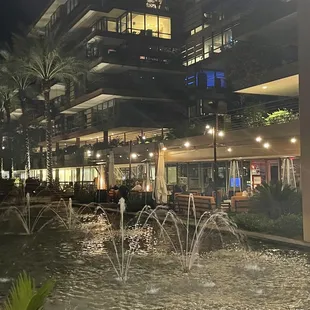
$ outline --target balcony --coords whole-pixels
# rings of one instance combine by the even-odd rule
[[[227,79],[233,83],[233,88],[237,90],[279,79],[298,74],[298,47],[293,45],[283,47],[266,44],[264,40],[258,40],[255,42],[237,42],[232,49],[226,50],[223,55],[226,68]]]
[[[290,1],[286,1],[278,0],[274,1],[266,0],[260,0],[253,6],[252,10],[248,15],[244,15],[240,18],[239,23],[234,29],[234,37],[238,39],[242,38],[246,35],[253,34],[261,28],[265,27],[292,14],[297,12],[297,1],[294,0]]]
[[[105,71],[109,65],[111,67],[116,65],[142,68],[146,68],[150,70],[159,71],[163,70],[176,71],[182,73],[183,71],[181,58],[177,49],[170,47],[163,47],[152,44],[142,44],[141,39],[133,37],[133,41],[131,42],[131,46],[127,47],[88,49],[85,56],[92,61],[93,72],[100,72],[104,69]]]
[[[169,127],[175,123],[186,119],[186,108],[181,104],[170,102],[161,102],[146,100],[133,100],[115,99],[103,103],[70,116],[64,115],[60,119],[55,122],[55,140],[64,140],[98,133],[98,136],[102,136],[102,131],[107,130],[121,128],[156,128]],[[164,109],[166,113],[161,113]]]

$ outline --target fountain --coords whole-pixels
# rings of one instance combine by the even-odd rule
[[[284,252],[271,245],[254,244],[257,250],[252,250],[225,245],[240,239],[235,226],[223,212],[205,213],[196,217],[194,197],[190,196],[187,213],[183,217],[159,206],[153,210],[146,206],[134,219],[127,219],[125,200],[120,200],[120,209],[115,222],[109,212],[103,210],[102,206],[97,207],[102,211],[92,227],[87,222],[79,221],[77,230],[73,219],[75,215],[63,212],[60,216],[71,230],[70,234],[63,230],[64,223],[55,230],[43,231],[32,238],[9,236],[0,236],[1,263],[0,276],[0,298],[8,292],[12,280],[23,270],[30,271],[32,276],[40,283],[51,277],[56,279],[56,288],[46,306],[45,310],[82,309],[98,310],[103,309],[143,310],[168,309],[230,309],[234,310],[241,309],[273,310],[278,309],[309,309],[310,297],[308,290],[308,280],[310,276],[307,253],[291,252]],[[211,246],[211,251],[205,250],[206,244]],[[72,207],[72,202],[68,201],[67,206]]]
[[[202,242],[202,238],[206,238],[216,230],[221,239],[221,243],[223,244],[222,233],[225,232],[235,236],[239,243],[240,237],[237,232],[235,223],[231,221],[225,212],[216,212],[212,214],[208,211],[204,212],[198,219],[194,200],[194,196],[190,193],[187,210],[185,219],[179,216],[174,211],[167,211],[164,217],[161,211],[160,215],[163,220],[162,221],[158,215],[158,210],[162,210],[162,205],[153,210],[146,206],[139,215],[137,222],[140,223],[142,216],[147,214],[147,217],[142,226],[148,225],[150,220],[155,220],[156,224],[160,227],[160,234],[159,238],[163,236],[170,242],[184,272],[189,272],[192,268],[199,257],[199,248]],[[166,228],[168,223],[173,224],[177,238],[173,240]]]

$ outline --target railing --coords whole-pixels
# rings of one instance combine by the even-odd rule
[[[228,116],[229,122],[226,121],[225,128],[227,130],[234,130],[257,127],[262,127],[271,125],[276,124],[282,124],[291,122],[295,120],[299,119],[299,106],[298,99],[294,98],[284,99],[283,98],[278,100],[254,105],[247,105],[230,111]]]
[[[230,108],[226,114],[220,116],[220,120],[219,122],[220,128],[226,131],[231,131],[249,128],[263,127],[275,124],[282,124],[291,122],[299,119],[299,104],[297,98],[283,98],[263,103],[252,104],[246,101],[238,107]],[[209,116],[192,117],[191,121],[201,128],[205,128],[206,124],[213,126],[214,120],[214,115],[207,115]]]

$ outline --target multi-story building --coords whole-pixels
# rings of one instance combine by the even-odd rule
[[[55,117],[55,176],[62,181],[92,180],[96,175],[96,163],[104,160],[113,146],[118,177],[127,177],[130,161],[133,176],[143,178],[142,162],[147,158],[153,160],[158,141],[164,140],[166,148],[167,184],[184,183],[189,189],[203,191],[206,179],[213,176],[213,140],[206,127],[207,123],[214,127],[214,115],[219,114],[219,128],[226,133],[218,137],[217,151],[220,186],[225,187],[229,182],[229,162],[237,158],[244,184],[252,182],[252,175],[259,173],[264,181],[273,181],[280,178],[283,157],[299,157],[297,25],[297,0],[241,0],[133,1],[55,0],[47,8],[34,26],[48,35],[56,29],[69,34],[74,44],[73,52],[79,57],[88,58],[91,64],[91,71],[81,86],[55,84],[53,94]],[[38,161],[34,155],[33,175],[44,179],[42,155],[37,153]],[[176,138],[171,139],[171,127]],[[40,149],[44,152],[44,141]]]

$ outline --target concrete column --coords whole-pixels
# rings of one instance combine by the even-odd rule
[[[75,143],[77,147],[80,147],[80,138],[76,138],[76,142]]]
[[[81,181],[81,168],[76,168],[76,180],[74,181],[79,182]]]
[[[310,242],[310,191],[308,189],[310,185],[310,145],[309,141],[310,129],[310,86],[310,42],[309,38],[310,22],[310,0],[299,0],[298,5],[298,20],[299,28],[298,26],[299,48],[299,94],[300,116],[301,161],[301,182],[303,185],[302,195],[303,205],[303,213],[304,241]]]
[[[104,131],[103,133],[103,137],[104,147],[107,148],[108,148],[109,142],[109,138],[108,131]]]

